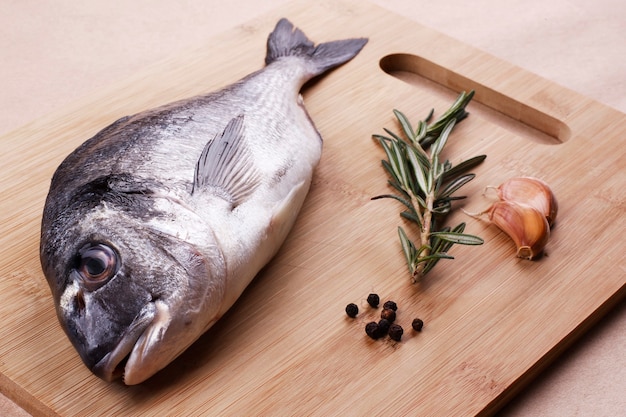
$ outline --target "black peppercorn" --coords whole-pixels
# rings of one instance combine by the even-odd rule
[[[381,319],[378,323],[379,331],[381,336],[387,334],[389,330],[391,323],[390,321],[385,319]]]
[[[367,335],[373,339],[377,339],[381,337],[380,329],[378,323],[374,322],[371,322],[366,325],[365,330]]]
[[[391,309],[386,308],[382,310],[381,315],[381,319],[385,319],[389,321],[390,322],[394,322],[396,318],[396,313],[395,311]]]
[[[417,318],[412,321],[412,327],[415,331],[420,332],[422,329],[424,324],[422,320],[418,318]]]
[[[393,340],[398,342],[400,341],[403,334],[403,328],[399,325],[395,323],[391,324],[388,331],[389,337]]]
[[[397,304],[393,301],[386,301],[383,306],[384,309],[390,309],[394,311],[397,311]]]
[[[358,307],[356,304],[352,303],[351,303],[346,306],[345,311],[348,316],[352,318],[354,318],[357,316],[358,312]]]
[[[378,294],[372,293],[368,295],[367,301],[368,303],[371,307],[376,308],[377,308],[380,302],[380,299]]]

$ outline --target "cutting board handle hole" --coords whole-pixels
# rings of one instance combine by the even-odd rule
[[[426,88],[438,95],[448,97],[453,100],[460,91],[475,90],[475,96],[470,106],[470,112],[521,137],[543,144],[560,144],[568,140],[571,135],[571,131],[565,123],[548,114],[484,85],[478,83],[464,76],[417,55],[407,54],[393,54],[383,57],[380,61],[380,67],[386,73],[400,80],[421,88]]]

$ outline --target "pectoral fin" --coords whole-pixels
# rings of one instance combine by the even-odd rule
[[[229,121],[223,132],[207,143],[197,163],[194,179],[192,194],[204,190],[213,190],[232,202],[234,207],[238,205],[255,190],[259,182],[259,177],[244,139],[244,115],[239,115]]]

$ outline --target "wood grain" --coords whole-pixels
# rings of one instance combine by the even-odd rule
[[[208,41],[205,48],[173,58],[2,138],[0,221],[0,315],[5,318],[0,337],[0,386],[3,392],[34,415],[151,415],[180,414],[231,415],[317,415],[381,413],[424,415],[490,415],[626,294],[623,248],[626,116],[527,72],[379,8],[354,2],[323,2],[316,6],[299,1]],[[277,257],[254,281],[232,310],[172,365],[140,387],[127,387],[98,380],[85,368],[58,325],[38,259],[39,220],[50,177],[64,156],[101,128],[121,116],[225,85],[262,66],[266,36],[281,16],[287,16],[316,42],[365,35],[371,39],[359,57],[309,86],[304,92],[307,107],[325,140],[324,154],[310,193],[296,225]],[[468,231],[485,237],[486,244],[478,248],[453,247],[454,262],[442,263],[422,284],[410,286],[396,234],[399,207],[390,201],[369,201],[372,196],[388,191],[380,162],[382,152],[369,137],[386,127],[395,128],[391,109],[398,108],[417,120],[434,107],[441,112],[461,90],[476,89],[470,117],[456,129],[447,153],[454,162],[483,152],[489,156],[466,191],[471,197],[465,206],[469,211],[485,207],[490,201],[481,196],[482,189],[514,175],[535,175],[551,183],[558,196],[561,210],[545,257],[536,263],[515,259],[512,243],[499,230],[457,213],[451,221],[468,221]],[[373,291],[400,304],[399,322],[407,328],[415,315],[427,323],[422,334],[407,333],[401,343],[368,340],[362,328],[376,313],[366,308],[365,297]],[[360,304],[362,312],[356,320],[347,319],[342,308],[351,301]]]

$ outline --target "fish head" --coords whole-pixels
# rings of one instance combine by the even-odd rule
[[[122,210],[104,203],[87,210],[77,210],[78,220],[69,220],[60,215],[53,220],[44,218],[42,229],[41,252],[42,267],[52,292],[58,318],[64,330],[85,364],[95,374],[108,382],[121,377],[126,385],[141,383],[166,366],[198,338],[217,318],[224,290],[223,280],[224,264],[218,245],[204,245],[202,249],[177,237],[156,230],[128,209]]]

